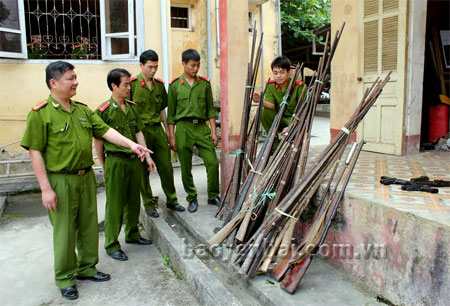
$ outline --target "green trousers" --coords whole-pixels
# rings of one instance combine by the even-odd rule
[[[266,133],[268,133],[272,125],[276,115],[277,115],[277,111],[264,108],[263,108],[261,116],[261,123]],[[280,132],[286,127],[290,124],[291,119],[289,116],[285,117],[282,118],[278,132]]]
[[[197,199],[197,193],[192,174],[192,165],[193,147],[196,146],[203,161],[206,168],[207,176],[207,186],[208,200],[211,200],[215,198],[219,195],[219,167],[214,145],[211,139],[211,129],[205,124],[196,124],[185,121],[178,121],[176,125],[175,136],[175,140],[181,168],[183,186],[187,194],[186,200],[190,202]]]
[[[51,186],[57,196],[57,211],[52,211],[48,210],[49,217],[53,228],[53,239],[55,283],[59,288],[63,288],[75,285],[75,275],[88,277],[94,275],[97,271],[95,266],[98,262],[98,226],[96,192],[96,185],[94,173],[92,170],[83,175],[72,175],[49,173],[48,176]],[[77,253],[74,251],[77,247]]]
[[[138,224],[140,209],[140,199],[139,195],[140,187],[140,180],[142,171],[142,167],[141,163],[137,157],[132,159],[126,158],[107,156],[105,162],[106,197],[105,220],[104,226],[105,236],[105,249],[108,254],[121,249],[118,239],[122,225],[125,220],[125,241],[131,241],[141,239]]]
[[[175,187],[173,170],[170,153],[170,149],[168,143],[166,134],[160,124],[158,125],[146,125],[143,132],[144,134],[147,146],[150,150],[154,152],[151,156],[154,161],[155,162],[160,179],[162,188],[167,198],[167,205],[174,205],[178,204]],[[149,178],[149,173],[147,165],[144,162],[143,167],[141,183],[141,194],[145,209],[155,209],[157,204],[153,196]]]
[[[263,108],[261,116],[261,123],[266,133],[267,135],[269,131],[277,114],[278,113],[274,110]],[[281,132],[284,128],[288,126],[291,118],[287,117],[283,117],[281,121],[280,126],[277,132]],[[277,136],[274,141],[273,148],[271,149],[275,150],[280,142],[280,140]]]

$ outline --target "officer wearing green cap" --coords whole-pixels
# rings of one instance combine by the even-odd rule
[[[44,101],[35,106],[28,115],[26,130],[20,145],[29,151],[31,163],[42,192],[43,206],[47,209],[53,230],[55,284],[61,289],[62,296],[68,299],[79,298],[74,278],[99,282],[110,280],[110,275],[97,271],[95,266],[98,262],[98,228],[95,175],[92,171],[92,138],[103,138],[112,143],[128,147],[142,159],[150,150],[133,142],[105,124],[98,115],[93,112],[84,104],[70,100],[76,93],[78,81],[72,64],[61,61],[49,63],[46,69],[46,83],[50,90],[50,96]]]
[[[272,61],[271,66],[274,79],[269,81],[265,92],[261,122],[266,133],[270,130],[274,119],[280,108],[283,98],[286,93],[289,84],[291,80],[290,75],[291,63],[287,57],[279,56]],[[287,105],[278,131],[280,132],[288,126],[296,110],[298,99],[302,94],[304,86],[304,83],[300,81],[296,81],[293,86],[295,86]],[[255,93],[253,98],[254,102],[258,102],[261,94]]]
[[[118,238],[123,223],[125,220],[125,242],[129,244],[150,245],[151,241],[141,237],[138,227],[138,223],[140,208],[140,182],[142,166],[137,156],[128,148],[116,145],[96,138],[94,142],[97,155],[103,167],[106,186],[106,201],[104,230],[105,234],[105,249],[108,255],[116,260],[123,261],[128,260],[127,256],[122,250]],[[124,69],[118,68],[110,71],[107,77],[107,84],[112,93],[111,98],[99,106],[95,111],[105,123],[114,128],[127,138],[146,147],[144,136],[142,133],[143,125],[135,108],[135,103],[125,99],[130,93],[130,73]],[[146,163],[150,171],[156,169],[155,165],[149,154],[145,154]]]
[[[174,181],[174,177],[170,154],[170,148],[168,144],[168,129],[165,110],[167,106],[167,93],[162,80],[155,77],[158,67],[158,56],[156,52],[152,50],[146,50],[140,56],[140,64],[141,72],[138,76],[131,79],[131,100],[136,103],[136,108],[144,125],[143,133],[149,149],[154,152],[152,157],[155,162],[160,179],[162,188],[167,198],[167,208],[180,212],[185,211],[184,207],[178,204]],[[143,200],[143,204],[147,214],[155,219],[160,216],[156,209],[157,205],[157,197],[154,197],[151,189],[148,170],[145,167],[142,172],[141,187],[141,195]],[[161,124],[164,124],[165,131]]]
[[[199,77],[197,74],[200,67],[200,55],[196,50],[188,49],[182,53],[182,63],[184,70],[183,74],[179,77],[171,81],[169,88],[168,99],[168,116],[167,120],[169,129],[169,141],[172,149],[177,151],[179,157],[182,175],[182,180],[184,188],[187,194],[187,200],[189,204],[188,211],[192,213],[198,210],[197,192],[192,175],[192,161],[193,147],[196,146],[207,170],[207,178],[208,204],[219,206],[220,202],[219,193],[219,175],[218,162],[215,149],[218,143],[218,139],[216,131],[216,113],[214,109],[212,91],[209,79],[205,77]],[[210,127],[206,125],[209,121]]]

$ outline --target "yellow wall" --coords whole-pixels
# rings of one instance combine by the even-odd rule
[[[45,83],[45,71],[46,63],[32,63],[32,61],[26,61],[26,64],[6,63],[0,63],[0,82],[2,89],[0,93],[0,135],[0,146],[21,139],[25,128],[27,115],[33,106],[47,98],[50,93]],[[107,64],[83,64],[78,61],[71,61],[75,66],[75,71],[78,77],[79,83],[77,94],[73,99],[87,104],[93,109],[109,97],[111,93],[106,84],[106,76],[109,71],[114,68],[121,67],[128,70],[133,74],[137,72],[139,68],[136,64],[126,65],[117,63]],[[18,145],[6,148],[8,152],[12,152],[20,150]]]
[[[170,79],[177,77],[183,72],[183,67],[181,61],[181,55],[183,51],[190,48],[195,49],[201,54],[201,67],[198,75],[208,76],[207,41],[207,23],[206,0],[173,0],[169,2],[173,6],[181,6],[190,8],[191,30],[179,29],[171,29],[169,20],[168,24],[170,35],[170,45],[172,67],[170,68],[171,75]],[[213,95],[215,100],[219,100],[220,96],[220,70],[219,61],[215,61],[216,55],[216,20],[215,1],[211,0],[210,6],[211,28],[211,59],[212,71],[211,82],[213,90]],[[170,13],[170,6],[168,10]]]
[[[359,0],[332,0],[331,18],[332,22],[331,36],[334,37],[335,32],[341,27],[344,21],[346,22],[344,31],[333,59],[331,67],[331,92],[330,115],[330,129],[341,129],[348,120],[358,104],[359,91],[358,93],[359,86],[357,80],[359,73],[359,61],[358,57],[359,51],[359,26],[358,22]]]
[[[162,52],[162,37],[161,33],[162,31],[161,27],[160,0],[150,0],[152,1],[145,0],[144,3],[144,14],[145,18],[144,25],[144,38],[145,50],[150,49],[154,50],[159,56],[159,69],[156,76],[163,79]],[[170,19],[169,16],[166,20],[168,29],[170,29]],[[169,15],[170,12],[170,7],[167,3],[166,8]],[[169,79],[170,81],[170,74]]]
[[[45,74],[44,70],[49,61],[42,60],[18,60],[0,59],[0,130],[0,146],[20,139],[24,133],[26,117],[31,107],[48,97],[49,92],[45,83]],[[169,80],[182,73],[181,56],[182,51],[188,48],[195,48],[200,52],[202,59],[201,75],[207,75],[207,53],[206,0],[166,0],[167,17],[166,21],[167,27],[168,62]],[[247,8],[241,5],[247,1],[229,1],[229,10],[228,17],[230,50],[229,55],[229,97],[230,109],[242,109],[243,96],[248,60],[248,35],[236,37],[237,29],[246,27],[248,23]],[[110,92],[106,84],[106,75],[111,69],[119,67],[127,69],[134,75],[140,72],[138,60],[126,62],[97,61],[93,62],[72,60],[80,83],[75,99],[83,102],[93,108],[110,96]],[[145,49],[153,49],[159,54],[160,58],[157,76],[163,78],[163,64],[160,4],[160,0],[144,0],[144,39]],[[271,0],[264,5],[264,28],[265,34],[264,45],[265,79],[270,76],[270,61],[277,55],[276,0]],[[215,100],[220,100],[220,62],[216,58],[216,18],[215,1],[211,0],[211,46],[212,80],[213,92]],[[170,24],[170,6],[179,4],[192,6],[191,12],[193,31],[172,30]],[[16,145],[5,148],[11,154],[24,152]],[[240,116],[232,116],[230,123],[239,130]],[[258,24],[259,32],[259,8],[253,7]],[[236,128],[232,128],[231,132],[235,132]]]
[[[178,6],[189,7],[191,21],[190,19],[191,30],[171,28],[171,48],[172,54],[171,58],[173,63],[171,71],[172,77],[173,78],[179,75],[184,71],[181,62],[181,55],[184,50],[192,48],[198,51],[201,56],[201,67],[199,73],[201,75],[207,75],[207,51],[206,28],[206,6],[204,1],[184,1],[176,0],[171,2],[171,6]]]
[[[264,34],[263,43],[264,48],[263,51],[263,62],[260,66],[257,82],[257,86],[261,86],[262,68],[264,71],[264,84],[270,76],[272,79],[272,74],[270,65],[274,58],[278,56],[278,25],[277,0],[270,0],[262,5],[263,11],[263,30]],[[256,20],[256,26],[258,33],[258,40],[261,33],[261,21],[260,6],[249,5],[249,11],[253,12],[254,20]],[[252,35],[249,35],[249,54],[251,53]]]

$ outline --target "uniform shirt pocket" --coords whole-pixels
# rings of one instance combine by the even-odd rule
[[[129,125],[130,127],[131,133],[135,133],[134,134],[138,132],[137,123],[137,118],[135,117],[131,117],[129,121]]]
[[[85,136],[92,138],[93,137],[92,124],[88,121],[79,121]]]
[[[190,107],[189,96],[190,98],[189,92],[183,91],[179,91],[177,94],[177,113],[181,113]]]
[[[69,124],[67,123],[55,123],[50,126],[51,133],[48,140],[49,144],[61,145],[65,145],[71,143],[71,140],[69,136],[69,128],[71,128]]]
[[[162,105],[163,99],[161,94],[159,93],[155,95],[154,100],[154,111],[156,112],[160,112],[162,109]]]
[[[202,91],[197,94],[197,102],[198,108],[202,110],[206,110],[206,97],[205,92]]]

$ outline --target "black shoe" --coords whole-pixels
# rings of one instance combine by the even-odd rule
[[[127,261],[128,259],[127,255],[121,250],[118,250],[107,254],[114,259],[120,261]]]
[[[192,213],[196,212],[198,208],[198,204],[197,200],[194,200],[190,202],[188,207],[188,211],[191,213]]]
[[[156,209],[147,209],[149,210],[145,210],[148,216],[152,217],[153,218],[158,218],[159,216],[159,214]]]
[[[139,239],[131,241],[126,241],[127,244],[131,244],[144,245],[151,245],[152,243],[152,241],[147,239],[141,238],[139,238]]]
[[[207,203],[211,205],[219,206],[221,202],[220,196],[219,198],[218,196],[212,200],[208,200]]]
[[[181,212],[185,211],[185,208],[182,206],[178,204],[174,204],[176,205],[167,205],[167,209],[170,209],[176,211]]]
[[[74,300],[78,298],[78,292],[76,286],[68,286],[70,287],[63,288],[61,289],[61,293],[62,297],[63,297],[69,300]]]
[[[81,280],[88,280],[96,282],[100,282],[107,281],[111,279],[111,276],[108,274],[100,272],[98,272],[93,275],[88,277],[82,276],[76,276],[76,279]]]

